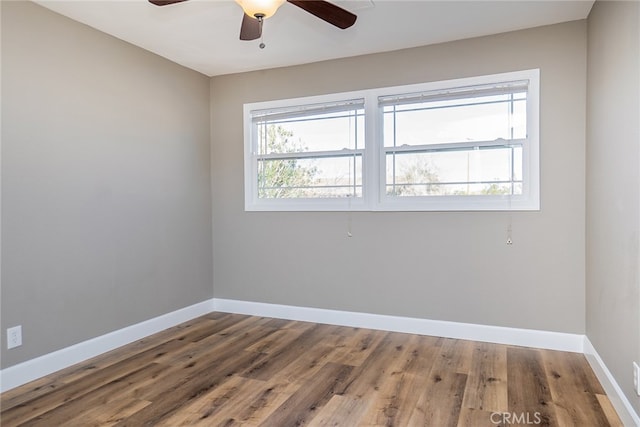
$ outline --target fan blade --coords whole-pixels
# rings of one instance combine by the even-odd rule
[[[351,27],[356,22],[357,16],[354,14],[346,10],[327,1],[319,0],[287,0],[288,2],[293,4],[321,19],[339,28],[344,29]]]
[[[255,40],[261,37],[262,30],[262,26],[261,22],[257,19],[251,17],[244,13],[241,26],[240,35],[240,40]]]
[[[157,6],[164,6],[182,2],[186,1],[188,0],[149,0],[149,2]]]

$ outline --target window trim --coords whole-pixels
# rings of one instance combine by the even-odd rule
[[[519,71],[415,84],[279,100],[243,104],[244,130],[244,175],[245,211],[533,211],[540,210],[540,170],[539,137],[540,93],[539,68]],[[383,108],[380,104],[380,98],[401,97],[416,93],[452,90],[459,91],[467,87],[524,81],[528,81],[527,98],[527,137],[523,147],[522,162],[523,195],[420,196],[405,197],[387,196],[386,189],[385,149],[383,139]],[[254,142],[257,137],[253,112],[270,110],[302,108],[316,104],[328,104],[346,102],[360,98],[364,99],[365,145],[362,157],[362,197],[278,199],[258,199],[257,153],[254,149]]]

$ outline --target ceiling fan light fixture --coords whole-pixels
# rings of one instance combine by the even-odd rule
[[[286,0],[235,0],[242,8],[243,10],[248,16],[257,18],[260,17],[264,19],[268,18],[274,14],[277,10]]]

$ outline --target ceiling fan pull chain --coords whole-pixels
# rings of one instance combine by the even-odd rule
[[[257,20],[258,19],[260,27],[260,35],[261,41],[259,45],[259,47],[260,49],[264,49],[266,46],[264,42],[264,35],[262,29],[263,31],[264,16],[262,16],[256,15]]]

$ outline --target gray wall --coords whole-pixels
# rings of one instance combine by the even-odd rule
[[[425,47],[277,69],[215,77],[211,81],[213,227],[214,245],[214,296],[224,298],[485,324],[577,333],[585,332],[585,189],[586,21],[563,24]],[[505,244],[509,214],[504,212],[471,212],[353,213],[353,238],[346,237],[348,213],[243,212],[243,156],[242,103],[489,74],[531,68],[541,68],[541,212],[513,212],[513,247]]]
[[[1,2],[2,11],[2,352],[2,368],[213,297],[212,296],[209,119],[209,78],[168,61],[28,2]],[[22,324],[24,346],[6,351],[6,327]]]
[[[640,362],[640,176],[639,172],[640,152],[640,2],[596,2],[588,20],[588,67],[587,196],[586,319],[587,335],[635,409],[640,414],[640,400],[633,391],[632,374],[632,361]]]

